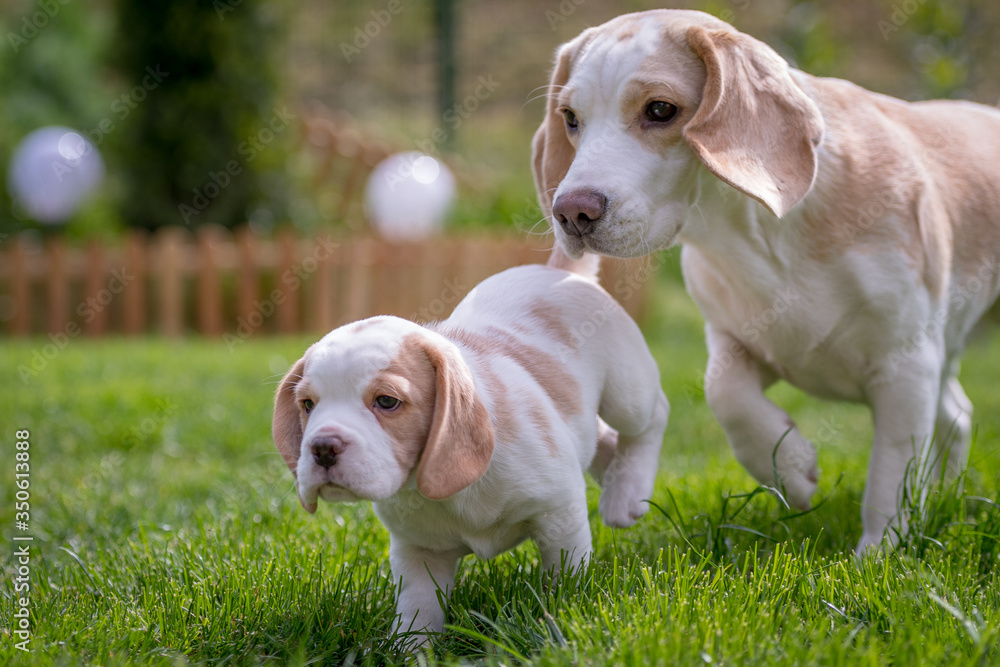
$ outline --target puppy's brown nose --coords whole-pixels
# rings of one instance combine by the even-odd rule
[[[343,452],[345,448],[345,442],[338,436],[330,435],[317,437],[311,444],[311,451],[314,457],[316,464],[327,470],[336,464],[337,456]]]
[[[591,233],[597,220],[603,216],[606,210],[607,198],[601,193],[591,189],[578,189],[565,193],[558,197],[553,207],[553,215],[568,235],[582,237]]]

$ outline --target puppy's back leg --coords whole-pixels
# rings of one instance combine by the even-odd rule
[[[624,527],[633,525],[649,508],[647,501],[652,495],[664,433],[669,415],[669,404],[661,388],[658,369],[637,327],[631,322],[625,333],[616,330],[613,340],[605,341],[609,355],[608,371],[600,402],[599,413],[602,419],[617,432],[617,443],[612,456],[605,462],[601,477],[602,490],[599,507],[604,522],[609,526]],[[606,456],[609,452],[610,434],[604,432]]]
[[[948,366],[942,383],[938,406],[933,454],[935,459],[932,475],[932,482],[941,479],[941,464],[945,463],[945,476],[953,478],[959,475],[966,467],[971,439],[972,422],[971,421],[972,405],[957,378],[957,364]]]
[[[597,450],[589,468],[589,472],[599,484],[602,483],[604,474],[614,458],[617,448],[618,433],[606,423],[602,419],[598,418],[597,438]]]

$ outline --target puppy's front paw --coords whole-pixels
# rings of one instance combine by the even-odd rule
[[[656,470],[654,466],[647,470],[641,469],[635,462],[627,461],[623,463],[617,455],[605,472],[602,482],[602,491],[599,503],[599,510],[605,524],[611,527],[631,527],[649,510],[648,500],[652,494]]]
[[[774,455],[774,464],[776,468],[778,486],[790,506],[802,510],[811,509],[811,499],[817,489],[818,476],[817,457],[814,446],[795,429],[791,429],[785,436]]]
[[[606,525],[610,527],[621,528],[631,527],[648,511],[649,505],[643,499],[639,500],[631,498],[619,497],[612,498],[611,495],[622,495],[603,492],[599,502],[599,510]]]

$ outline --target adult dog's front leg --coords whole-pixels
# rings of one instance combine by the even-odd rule
[[[705,326],[709,357],[705,380],[705,394],[707,402],[723,428],[736,457],[759,482],[782,490],[788,503],[796,508],[809,509],[817,484],[818,475],[814,446],[801,435],[788,415],[763,395],[764,391],[775,379],[754,360],[747,349],[734,337],[716,330],[710,324]]]
[[[439,632],[444,628],[445,612],[437,597],[439,587],[447,598],[453,584],[458,561],[466,553],[456,550],[440,552],[420,548],[392,536],[390,543],[390,562],[393,577],[398,585],[396,632],[421,631],[416,635],[412,635],[403,642],[406,647],[413,647],[427,640],[427,632]]]
[[[857,548],[858,554],[878,545],[885,539],[894,542],[898,534],[907,530],[907,516],[900,513],[901,490],[909,475],[910,481],[924,483],[930,481],[931,471],[925,468],[933,463],[926,458],[930,454],[940,387],[941,360],[939,352],[929,343],[893,370],[888,377],[880,377],[868,387],[869,400],[873,413],[874,435],[862,510],[863,534]],[[908,490],[919,501],[926,489],[919,485]]]

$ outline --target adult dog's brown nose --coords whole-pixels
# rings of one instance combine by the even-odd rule
[[[314,457],[315,463],[325,469],[329,469],[335,465],[337,460],[337,456],[344,451],[346,444],[339,436],[333,435],[317,437],[311,444],[311,451]]]
[[[572,236],[581,237],[588,235],[593,231],[594,225],[605,213],[607,202],[607,198],[601,193],[591,189],[576,189],[563,194],[558,197],[553,207],[553,214],[566,233]]]

